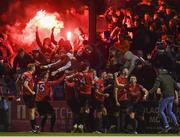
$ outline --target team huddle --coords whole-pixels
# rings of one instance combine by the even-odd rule
[[[167,106],[168,108],[168,112],[173,121],[176,128],[179,132],[179,126],[176,117],[172,111],[173,102],[178,102],[177,85],[167,70],[160,66],[157,78],[152,89],[149,91],[140,84],[147,84],[148,77],[140,81],[138,75],[146,75],[145,73],[141,73],[142,68],[147,68],[154,71],[154,69],[141,58],[137,56],[130,51],[125,52],[124,56],[125,66],[116,66],[117,69],[109,68],[112,71],[108,71],[105,69],[94,69],[90,63],[84,59],[87,56],[93,59],[91,47],[84,47],[83,52],[78,51],[74,52],[69,41],[63,41],[64,46],[60,46],[53,49],[53,52],[49,49],[52,41],[48,38],[43,41],[45,46],[43,46],[39,39],[38,32],[37,30],[36,35],[37,42],[43,54],[47,58],[46,63],[41,63],[43,59],[38,51],[34,51],[33,58],[29,57],[29,64],[24,58],[26,57],[24,50],[19,50],[18,54],[15,58],[14,65],[20,56],[28,64],[26,69],[22,69],[16,83],[18,94],[22,99],[25,105],[29,108],[30,120],[32,132],[45,131],[45,127],[48,116],[50,115],[51,119],[49,131],[53,133],[56,119],[56,114],[50,102],[52,93],[52,89],[54,85],[63,84],[66,101],[70,108],[73,114],[73,121],[72,132],[115,132],[132,133],[136,134],[145,132],[146,124],[144,113],[145,101],[147,100],[149,93],[155,92],[161,90],[161,98],[159,110],[163,120],[165,127],[163,132],[167,132],[171,129],[164,112]],[[37,125],[36,120],[37,116],[41,116],[41,122]],[[163,54],[157,54],[157,56],[161,56]],[[54,58],[48,58],[53,55]],[[52,31],[52,38],[53,36],[53,29]]]
[[[38,78],[34,75],[35,69],[36,68],[34,64],[28,64],[28,71],[24,72],[19,78],[16,83],[18,88],[19,94],[23,99],[24,103],[30,111],[29,112],[31,120],[31,126],[33,132],[43,131],[49,114],[51,117],[51,125],[49,131],[54,131],[54,128],[56,117],[55,111],[49,101],[51,97],[52,86],[59,83],[64,82],[64,87],[66,98],[67,103],[71,109],[73,113],[74,120],[72,132],[85,131],[89,132],[92,131],[96,131],[103,132],[108,129],[115,127],[125,131],[127,126],[126,121],[130,122],[132,126],[132,132],[136,134],[138,129],[139,130],[143,131],[144,117],[144,110],[143,102],[147,99],[148,92],[142,85],[138,84],[136,76],[131,75],[129,78],[129,73],[127,68],[123,68],[122,72],[120,74],[116,73],[112,74],[104,71],[100,72],[98,77],[95,70],[90,68],[88,64],[83,64],[83,66],[80,70],[76,72],[72,70],[66,70],[64,74],[60,76],[58,80],[54,81],[49,81],[49,70],[45,70]],[[42,117],[40,128],[36,122],[37,113]],[[117,123],[120,117],[120,125]]]

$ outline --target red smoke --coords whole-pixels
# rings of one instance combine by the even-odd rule
[[[80,14],[76,12],[74,14],[72,8],[62,11],[61,12],[59,7],[54,5],[57,3],[52,3],[55,1],[49,1],[49,3],[43,1],[39,1],[33,0],[33,4],[28,1],[15,0],[14,3],[12,2],[8,9],[0,18],[2,20],[7,23],[6,24],[3,28],[8,36],[12,42],[14,46],[13,49],[23,48],[27,50],[30,50],[38,46],[37,45],[35,39],[35,33],[36,27],[38,27],[41,40],[41,41],[46,37],[50,37],[51,31],[51,30],[55,25],[55,32],[54,30],[55,38],[58,41],[60,38],[60,32],[62,29],[61,35],[64,35],[66,38],[66,33],[69,31],[74,32],[74,28],[81,27],[85,33],[88,29],[88,22],[87,9],[84,13]],[[62,30],[63,26],[65,28]]]
[[[59,14],[57,13],[48,13],[44,10],[45,11],[41,10],[39,11],[38,11],[34,17],[27,22],[25,28],[23,28],[21,33],[16,33],[18,32],[13,33],[14,30],[13,29],[14,27],[16,28],[19,26],[11,26],[13,27],[8,28],[11,35],[12,40],[22,44],[23,45],[31,46],[32,44],[35,40],[35,34],[36,28],[37,26],[40,32],[40,35],[42,39],[48,36],[50,36],[51,30],[54,27],[56,27],[55,32],[55,36],[58,37],[59,32],[60,34],[60,29],[63,28],[63,22],[57,19],[59,16]]]

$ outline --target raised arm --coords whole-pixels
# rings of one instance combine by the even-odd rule
[[[39,36],[38,28],[36,28],[36,40],[37,44],[41,49],[43,46],[43,44],[42,44],[40,39]]]
[[[55,27],[53,27],[51,33],[51,42],[55,45],[57,45],[58,44],[54,37],[54,31]]]
[[[13,68],[16,73],[17,70],[18,63],[18,59],[17,55],[14,59],[13,64]]]
[[[110,35],[110,36],[113,40],[114,38],[117,33],[117,32],[120,33],[117,31],[120,31],[120,29],[121,28],[117,27],[113,29]]]
[[[108,16],[109,12],[113,11],[112,10],[112,7],[111,7],[109,8],[108,8],[104,14],[104,16],[106,20],[106,21],[110,23],[111,21],[110,17],[109,19]]]

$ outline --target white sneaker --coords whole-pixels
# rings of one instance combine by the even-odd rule
[[[97,131],[93,132],[96,134],[101,134],[103,132]]]
[[[79,125],[75,124],[74,123],[72,131],[71,132],[71,133],[75,133],[77,130],[78,126]]]
[[[40,131],[40,129],[39,125],[35,125],[35,130],[34,128],[35,133],[41,132]]]
[[[79,131],[83,133],[84,131],[84,127],[81,123],[78,127],[78,129],[81,130]]]

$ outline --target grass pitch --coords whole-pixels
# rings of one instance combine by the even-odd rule
[[[108,134],[102,133],[97,134],[99,133],[70,133],[54,132],[53,133],[51,132],[52,133],[48,132],[35,133],[25,132],[0,132],[0,136],[55,136],[59,137],[68,136],[85,136],[89,137],[96,136],[107,136],[105,137],[110,136],[144,136],[149,137],[154,136],[152,137],[159,136],[172,136],[170,137],[176,136],[180,136],[180,134],[118,134],[106,133]]]

